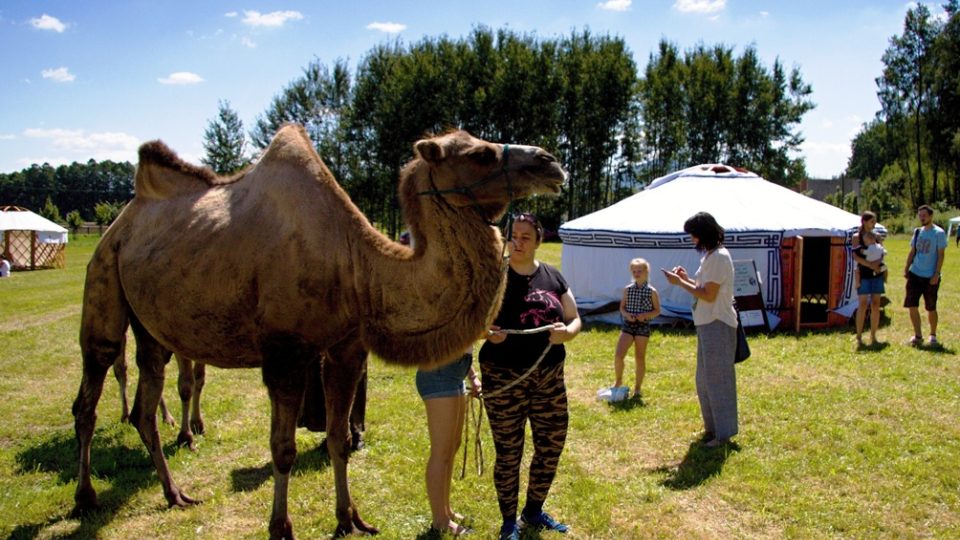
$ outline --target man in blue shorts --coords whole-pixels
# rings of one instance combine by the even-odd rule
[[[915,334],[907,343],[917,347],[923,343],[920,317],[918,309],[920,296],[923,297],[930,327],[929,342],[931,346],[939,345],[936,335],[938,319],[936,306],[947,239],[944,230],[933,223],[932,218],[934,212],[931,207],[924,205],[918,208],[918,218],[922,226],[915,229],[911,241],[911,248],[907,257],[905,270],[906,292],[904,307],[908,308],[911,321]]]

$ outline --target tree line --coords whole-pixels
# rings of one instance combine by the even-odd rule
[[[942,209],[960,206],[960,13],[958,0],[948,0],[944,6],[945,18],[934,17],[928,7],[922,4],[911,7],[905,15],[902,33],[891,37],[882,58],[884,69],[876,80],[881,108],[874,119],[863,126],[852,142],[852,154],[844,174],[849,178],[861,178],[861,200],[847,200],[849,207],[857,203],[863,208],[875,210],[883,218],[911,212],[920,204],[931,204]]]
[[[750,169],[777,183],[792,185],[805,176],[803,160],[795,157],[802,138],[797,130],[803,114],[815,106],[809,99],[812,90],[796,68],[788,72],[777,59],[770,69],[763,65],[752,45],[737,56],[732,47],[700,45],[682,52],[675,45],[663,39],[641,75],[623,38],[580,31],[552,39],[479,27],[463,38],[435,37],[407,45],[397,42],[374,46],[352,70],[339,58],[329,65],[318,58],[308,63],[301,75],[278,92],[247,134],[236,112],[223,100],[204,135],[205,163],[224,175],[234,172],[256,158],[284,122],[303,123],[325,162],[359,207],[384,230],[395,235],[403,227],[396,198],[396,181],[402,165],[412,157],[412,143],[425,135],[459,127],[487,140],[539,145],[554,153],[571,174],[569,184],[560,198],[525,201],[523,209],[537,212],[549,228],[613,203],[660,175],[695,164],[721,162]],[[74,208],[72,198],[55,192],[54,200],[62,208]],[[0,200],[8,199],[4,175],[0,175]]]

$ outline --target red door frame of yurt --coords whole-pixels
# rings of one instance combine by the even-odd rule
[[[781,250],[781,262],[784,275],[783,284],[783,304],[781,314],[783,327],[792,327],[796,333],[803,328],[822,328],[845,325],[848,319],[834,311],[843,299],[847,264],[847,252],[846,239],[842,237],[817,237],[805,238],[801,236],[783,238]],[[827,262],[825,273],[820,279],[804,275],[804,262],[815,268],[822,268],[824,262]],[[805,284],[815,284],[814,290],[804,288]],[[807,273],[811,273],[811,268],[807,268]]]

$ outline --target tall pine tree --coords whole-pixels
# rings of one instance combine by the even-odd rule
[[[246,137],[243,129],[243,125],[238,115],[230,106],[228,101],[219,101],[219,111],[216,119],[210,120],[204,134],[204,140],[203,145],[207,155],[201,161],[220,175],[228,175],[238,171],[247,165],[250,161],[246,155]]]

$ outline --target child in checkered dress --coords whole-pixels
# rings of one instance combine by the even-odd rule
[[[649,262],[641,258],[631,260],[629,267],[634,281],[624,288],[620,309],[623,323],[615,353],[615,379],[614,388],[620,387],[623,381],[624,359],[631,345],[634,345],[635,367],[635,382],[633,390],[633,397],[639,397],[645,373],[645,355],[650,332],[650,321],[660,314],[660,303],[658,293],[648,282],[650,270]]]

